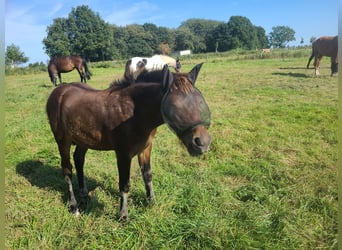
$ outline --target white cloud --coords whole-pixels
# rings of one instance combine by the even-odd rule
[[[63,8],[63,4],[61,2],[57,2],[53,7],[47,14],[48,17],[55,17],[56,14]]]
[[[19,46],[20,50],[24,52],[25,55],[29,57],[29,61],[32,62],[43,60],[48,57],[44,54],[42,41],[46,33],[46,25],[40,25],[36,23],[36,17],[32,15],[32,7],[27,7],[25,8],[15,8],[9,9],[6,14],[5,25],[5,42],[6,46],[13,44]]]
[[[159,15],[154,15],[155,12],[159,10],[158,6],[154,4],[152,4],[146,1],[145,1],[134,3],[130,8],[118,10],[113,11],[113,14],[111,14],[103,18],[109,23],[118,25],[122,26],[135,23],[140,23],[151,22],[154,20],[160,19],[162,17]]]

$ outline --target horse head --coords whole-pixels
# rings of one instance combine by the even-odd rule
[[[178,58],[177,57],[176,63],[176,67],[175,68],[176,72],[181,72],[181,64]]]
[[[331,65],[331,76],[332,76],[338,73],[338,63],[336,62],[332,62]]]
[[[174,132],[186,147],[191,156],[195,156],[200,155],[207,151],[211,142],[211,138],[207,130],[210,125],[210,110],[204,98],[199,90],[194,86],[199,72],[201,68],[202,64],[198,64],[187,74],[172,74],[169,70],[167,65],[164,66],[163,71],[163,76],[162,87],[165,94],[162,101],[161,110],[163,119]]]

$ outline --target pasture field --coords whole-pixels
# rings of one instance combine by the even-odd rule
[[[67,188],[61,173],[58,150],[49,127],[45,110],[46,100],[53,88],[46,72],[22,75],[10,75],[6,77],[5,98],[5,183],[6,249],[337,249],[337,77],[330,77],[329,59],[323,59],[319,77],[313,77],[313,69],[305,69],[309,52],[305,56],[239,60],[226,57],[195,58],[184,61],[182,71],[188,71],[197,63],[205,61],[197,81],[197,86],[205,96],[212,113],[212,124],[209,130],[212,137],[210,152],[198,158],[192,158],[165,124],[159,127],[152,152],[152,165],[156,203],[153,207],[146,206],[144,187],[137,160],[133,160],[132,168],[129,213],[129,222],[123,224],[117,221],[119,203],[118,176],[114,152],[89,151],[86,156],[85,173],[91,199],[80,217],[69,214]],[[124,66],[94,67],[89,65],[94,77],[87,83],[97,88],[106,88],[111,80],[121,77]],[[75,71],[61,76],[65,82],[80,80]],[[76,188],[77,179],[75,175],[73,181]]]

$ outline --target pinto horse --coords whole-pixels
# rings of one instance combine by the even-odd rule
[[[141,71],[140,69],[143,68],[147,71],[151,71],[160,70],[166,65],[175,69],[176,73],[181,71],[181,65],[178,59],[177,60],[171,57],[164,55],[155,55],[151,57],[134,57],[129,60],[128,61],[130,65],[128,68],[126,66],[125,76],[129,75],[133,75],[133,77],[135,80]]]
[[[166,65],[160,73],[160,78],[156,78],[156,82],[138,82],[126,83],[119,85],[115,84],[104,90],[96,90],[87,85],[79,83],[73,83],[59,86],[53,90],[48,99],[46,107],[50,126],[57,144],[61,158],[61,164],[70,195],[70,208],[72,212],[79,214],[78,208],[72,185],[72,165],[70,161],[70,151],[72,143],[76,145],[73,155],[81,197],[86,198],[88,193],[85,181],[83,168],[85,159],[85,155],[88,149],[101,150],[114,150],[116,153],[119,176],[120,204],[119,219],[125,221],[128,217],[128,194],[130,187],[130,170],[132,158],[137,155],[146,190],[147,200],[153,202],[154,198],[152,183],[152,175],[150,163],[150,155],[152,147],[152,140],[158,126],[166,122],[185,146],[191,156],[198,156],[208,151],[211,140],[208,130],[210,123],[210,111],[203,96],[194,85],[202,64],[198,64],[187,74],[171,73]]]
[[[86,79],[90,79],[91,75],[92,75],[88,68],[86,61],[82,57],[78,56],[62,56],[64,57],[60,57],[52,58],[50,61],[48,65],[48,72],[52,83],[56,87],[57,75],[61,84],[62,83],[61,74],[62,73],[66,73],[71,71],[75,69],[77,69],[81,79],[81,82],[85,82],[86,84]],[[83,72],[83,68],[84,66],[84,70]]]
[[[318,71],[320,63],[320,59],[321,60],[323,56],[327,56],[331,58],[331,76],[332,76],[337,73],[338,69],[338,36],[324,36],[319,38],[312,43],[312,53],[309,59],[307,64],[307,68],[309,68],[310,63],[313,57],[315,57],[314,63],[315,71],[315,75],[319,75],[319,71]]]

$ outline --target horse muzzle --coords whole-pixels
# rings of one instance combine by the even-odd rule
[[[198,156],[203,154],[209,150],[210,145],[211,141],[211,137],[209,133],[208,132],[206,127],[202,125],[199,125],[192,129],[187,133],[180,136],[180,138],[191,156]]]

